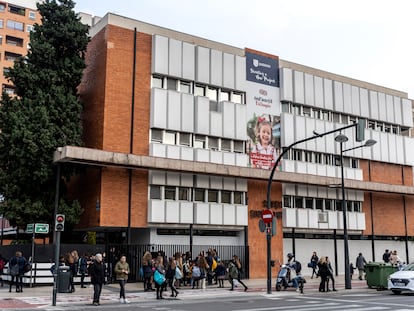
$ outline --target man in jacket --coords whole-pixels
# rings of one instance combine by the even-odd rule
[[[358,270],[359,274],[359,280],[362,280],[364,275],[365,269],[365,264],[367,263],[365,259],[362,254],[363,253],[359,253],[358,257],[356,259],[356,266]]]

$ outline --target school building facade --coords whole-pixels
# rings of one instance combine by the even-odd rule
[[[414,213],[413,162],[414,140],[409,136],[413,125],[412,104],[406,93],[286,61],[277,56],[247,48],[235,47],[108,13],[91,28],[91,41],[88,47],[87,66],[79,90],[84,106],[84,148],[64,146],[56,153],[55,160],[60,163],[76,163],[84,165],[85,172],[73,181],[70,194],[80,199],[84,211],[78,230],[95,231],[107,241],[121,241],[136,244],[189,244],[189,230],[195,245],[248,245],[250,277],[266,277],[266,236],[259,228],[260,213],[266,206],[267,182],[271,168],[283,148],[301,139],[334,130],[366,119],[365,140],[373,139],[378,142],[372,147],[357,148],[343,153],[347,217],[351,263],[361,251],[367,260],[380,260],[385,248],[398,250],[403,261],[414,259]],[[272,238],[272,259],[283,262],[288,252],[293,252],[305,266],[313,251],[330,257],[341,274],[344,270],[343,253],[343,221],[341,188],[340,145],[334,139],[339,132],[297,145],[286,153],[277,169],[271,189],[271,208],[276,219],[276,233]],[[348,149],[364,144],[355,140],[355,127],[340,132],[350,138],[343,146]]]

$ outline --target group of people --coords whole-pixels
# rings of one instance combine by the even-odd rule
[[[311,278],[316,277],[316,278],[321,277],[320,281],[319,290],[321,292],[328,292],[330,291],[329,287],[329,283],[333,284],[332,285],[332,291],[336,291],[335,286],[335,280],[332,265],[330,261],[328,256],[323,256],[319,258],[315,250],[312,255],[308,264],[308,268],[312,268],[312,273]]]
[[[9,285],[9,292],[11,292],[14,285],[16,288],[15,292],[23,292],[23,277],[26,272],[30,271],[31,266],[27,259],[23,255],[21,251],[16,251],[14,256],[10,258],[9,262],[8,274],[10,274],[11,278]],[[4,285],[4,281],[2,276],[3,270],[7,263],[7,261],[0,253],[0,279],[1,287],[5,286]]]
[[[224,281],[227,277],[230,283],[230,290],[234,290],[234,287],[240,284],[247,290],[249,288],[241,281],[242,271],[242,265],[237,255],[234,255],[227,265],[222,261],[215,250],[210,249],[206,252],[202,251],[196,258],[192,259],[189,253],[184,254],[177,252],[172,256],[167,258],[163,252],[160,252],[155,256],[149,252],[145,253],[142,260],[142,273],[144,280],[144,291],[156,291],[156,299],[163,299],[163,293],[167,291],[168,286],[171,290],[171,297],[176,297],[179,293],[178,289],[182,286],[190,286],[192,289],[197,288],[206,288],[206,285],[216,285],[220,288],[224,288]]]

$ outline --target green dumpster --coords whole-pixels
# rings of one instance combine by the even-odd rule
[[[366,280],[368,287],[382,289],[387,288],[388,276],[398,270],[398,266],[393,265],[384,263],[375,262],[371,262],[365,265]]]

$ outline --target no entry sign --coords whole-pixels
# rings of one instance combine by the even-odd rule
[[[273,218],[273,212],[269,209],[264,209],[262,212],[262,219],[264,223],[268,224],[272,222]]]

